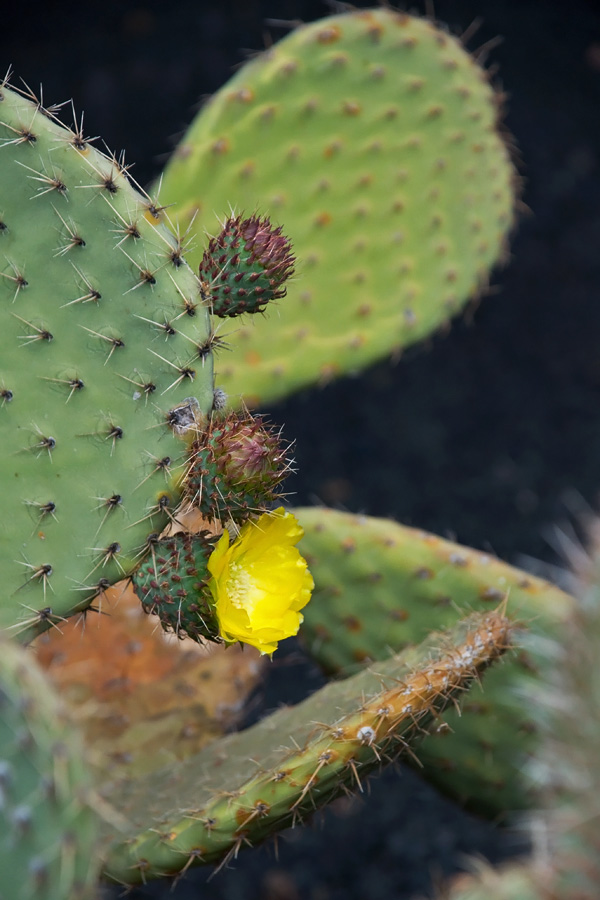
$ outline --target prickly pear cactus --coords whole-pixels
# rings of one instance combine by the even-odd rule
[[[147,536],[162,530],[178,503],[186,453],[185,435],[213,408],[212,332],[199,281],[183,259],[181,240],[169,230],[165,212],[132,185],[123,164],[98,152],[78,128],[66,129],[35,100],[2,85],[0,91],[0,314],[2,349],[0,356],[0,444],[2,449],[0,537],[4,594],[0,606],[0,624],[28,637],[91,603],[111,583],[127,575],[147,550]]]
[[[181,227],[200,237],[215,230],[215,211],[228,209],[269,215],[274,222],[283,222],[297,257],[297,280],[288,286],[288,296],[259,328],[251,320],[227,338],[239,351],[220,368],[220,380],[233,398],[243,395],[247,401],[272,401],[305,384],[358,369],[382,356],[416,342],[445,322],[486,285],[492,266],[504,256],[506,236],[513,220],[514,172],[503,136],[499,132],[500,105],[484,71],[457,40],[428,21],[384,8],[337,15],[300,28],[243,67],[203,108],[180,143],[162,178],[161,197],[172,204]],[[200,248],[191,257],[200,263]]]
[[[13,900],[93,900],[100,861],[97,851],[99,832],[98,818],[92,809],[93,799],[90,768],[79,733],[47,677],[38,667],[32,654],[2,637],[0,641],[0,858],[0,896]]]
[[[254,320],[237,331],[244,369],[223,369],[224,386],[271,398],[312,380],[359,367],[430,332],[480,289],[503,249],[513,210],[512,166],[497,127],[498,106],[485,76],[458,43],[426,22],[382,10],[336,17],[300,30],[242,71],[209,105],[167,171],[162,201],[186,194],[178,226],[171,232],[166,208],[132,184],[123,161],[99,153],[78,126],[67,128],[31,94],[0,85],[0,442],[3,452],[0,540],[2,548],[0,627],[28,639],[91,605],[107,613],[109,586],[125,577],[164,629],[181,637],[250,643],[265,657],[300,626],[314,583],[296,546],[303,530],[285,509],[265,510],[277,497],[290,463],[278,437],[257,419],[224,411],[225,395],[213,385],[212,353],[225,343],[208,318],[262,312],[267,301],[280,301],[260,344],[254,342]],[[44,680],[34,691],[12,664],[12,647],[0,667],[10,684],[1,748],[10,763],[0,773],[0,789],[9,791],[10,833],[0,835],[0,872],[15,858],[15,897],[84,898],[100,857],[107,877],[126,885],[209,861],[225,863],[241,849],[296,821],[352,786],[362,790],[364,777],[421,737],[508,646],[515,630],[501,610],[476,615],[420,643],[427,628],[409,638],[419,646],[386,660],[324,689],[296,708],[282,710],[248,730],[210,743],[178,739],[206,721],[207,702],[176,710],[154,689],[161,652],[149,651],[132,700],[135,710],[116,747],[93,737],[120,710],[127,719],[125,696],[112,707],[94,674],[132,656],[128,639],[78,658],[61,685],[80,699],[82,732],[97,752],[93,770],[102,783],[94,799],[104,819],[98,841],[88,799],[84,751],[68,729]],[[215,230],[205,214],[235,205],[234,213],[200,258],[197,277],[183,258],[182,228]],[[48,761],[70,777],[46,795],[32,817],[28,811],[41,792],[35,776]],[[289,224],[302,288],[284,298],[295,256],[273,213]],[[333,626],[343,645],[357,618]],[[198,533],[188,533],[182,519],[199,515]],[[113,752],[127,754],[128,764],[111,765]],[[385,609],[377,628],[387,639]],[[480,606],[503,599],[493,590]]]

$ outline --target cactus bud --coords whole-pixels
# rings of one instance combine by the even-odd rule
[[[180,533],[153,543],[151,557],[146,560],[133,576],[133,584],[145,610],[158,616],[165,631],[172,631],[179,635],[185,633],[195,641],[209,640],[217,642],[221,640],[217,620],[213,610],[212,595],[206,584],[210,578],[207,566],[208,560],[214,549],[214,538],[204,532],[198,534]]]
[[[273,227],[268,217],[252,216],[243,220],[241,215],[227,219],[219,235],[211,239],[199,267],[199,275],[205,296],[210,303],[214,314],[223,317],[262,312],[269,301],[284,297],[286,293],[285,281],[293,274],[295,259],[291,252],[291,244],[280,227]]]
[[[223,419],[213,419],[205,432],[201,433],[191,446],[190,464],[185,478],[184,489],[187,498],[207,518],[222,518],[229,514],[235,522],[241,522],[279,497],[278,488],[290,470],[292,460],[287,457],[289,447],[282,442],[279,434],[266,427],[261,418],[232,413]]]

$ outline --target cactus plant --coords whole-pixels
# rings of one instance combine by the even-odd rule
[[[52,629],[48,672],[79,716],[87,747],[82,756],[96,780],[97,802],[84,807],[99,831],[89,866],[123,885],[235,857],[244,844],[254,844],[355,785],[399,749],[408,751],[518,635],[496,592],[501,610],[477,614],[441,632],[442,621],[409,636],[413,647],[330,685],[296,708],[280,711],[252,728],[205,745],[178,740],[198,726],[210,704],[199,695],[194,712],[166,718],[179,730],[168,739],[154,720],[164,645],[150,643],[143,672],[153,689],[131,691],[141,707],[123,732],[121,765],[93,737],[120,718],[125,707],[90,694],[96,655],[83,651],[85,677],[55,661],[74,652],[59,632],[71,632],[75,612],[114,616],[131,586],[158,626],[176,634],[169,653],[180,654],[191,641],[247,642],[268,656],[301,625],[313,580],[296,545],[303,531],[291,512],[272,508],[292,461],[277,434],[247,412],[230,412],[221,384],[240,395],[237,362],[213,379],[213,354],[226,343],[209,317],[252,316],[227,343],[242,342],[247,402],[275,397],[322,376],[351,371],[434,330],[480,289],[503,252],[514,211],[514,171],[498,126],[499,105],[484,73],[456,40],[424,21],[386,10],[338,16],[299,30],[240,72],[203,112],[166,170],[161,190],[146,194],[133,183],[123,160],[100,153],[79,127],[64,128],[53,108],[5,81],[0,88],[0,211],[2,331],[0,437],[8,452],[3,474],[1,626],[23,641]],[[206,208],[237,206],[190,269],[180,235],[207,226]],[[331,659],[348,656],[347,628],[334,627]],[[122,644],[108,631],[106,663],[117,662]],[[559,608],[569,600],[541,583],[537,587]],[[289,140],[301,126],[308,152]],[[263,325],[264,336],[256,345],[248,337]],[[278,311],[262,322],[267,302]],[[260,143],[265,163],[253,165]],[[39,658],[49,646],[37,639]],[[387,625],[379,612],[379,638]]]

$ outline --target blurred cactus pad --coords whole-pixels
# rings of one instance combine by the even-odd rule
[[[201,261],[204,232],[213,233],[224,209],[269,215],[275,224],[283,222],[297,258],[297,278],[288,287],[288,295],[263,322],[247,321],[227,336],[235,351],[219,369],[220,381],[235,402],[243,394],[246,402],[270,402],[302,386],[357,370],[430,334],[486,288],[491,269],[505,254],[507,233],[513,222],[515,174],[501,125],[501,100],[490,85],[486,72],[456,39],[427,20],[383,9],[338,15],[298,29],[247,64],[202,108],[161,176],[161,201],[171,205],[181,229],[199,237],[188,257],[197,265]]]
[[[93,900],[99,867],[96,849],[99,836],[98,818],[93,810],[94,802],[91,772],[85,755],[82,738],[67,708],[56,695],[44,672],[38,668],[30,652],[1,636],[0,641],[0,774],[2,801],[0,816],[0,886],[2,898],[20,900]]]

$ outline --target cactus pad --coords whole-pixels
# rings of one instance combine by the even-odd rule
[[[66,129],[34,99],[0,85],[0,389],[0,444],[2,448],[2,503],[0,526],[4,595],[0,604],[0,624],[28,637],[89,604],[106,586],[124,576],[147,551],[147,535],[161,530],[179,501],[179,482],[185,469],[185,433],[214,406],[210,324],[198,281],[183,259],[181,240],[167,228],[165,212],[132,185],[123,164],[98,152],[78,129]]]
[[[91,808],[91,778],[81,739],[46,675],[38,668],[34,656],[3,638],[0,643],[0,792],[2,800],[0,812],[0,893],[7,900],[90,900],[96,896],[95,884],[100,862],[97,854],[98,818]]]
[[[305,532],[300,546],[315,578],[314,602],[307,607],[302,632],[304,643],[323,668],[332,673],[348,672],[367,662],[385,658],[388,653],[423,640],[432,628],[446,628],[471,611],[484,611],[507,600],[510,617],[525,622],[560,621],[567,615],[573,599],[553,585],[511,566],[486,553],[462,546],[421,530],[404,526],[395,521],[313,507],[293,510]]]
[[[231,860],[244,845],[250,845],[287,826],[292,825],[348,788],[362,788],[362,779],[414,742],[438,711],[467,687],[479,672],[506,649],[511,631],[506,619],[494,613],[472,618],[447,635],[435,634],[429,642],[402,657],[394,657],[343,682],[330,684],[296,707],[279,711],[246,731],[228,736],[185,761],[175,772],[171,766],[135,782],[124,783],[117,781],[108,787],[105,795],[132,823],[131,833],[112,837],[105,874],[124,884],[163,874],[174,873],[197,863]]]
[[[288,285],[288,296],[258,328],[249,320],[229,339],[240,351],[236,359],[220,368],[219,378],[232,397],[244,394],[248,400],[271,401],[305,384],[355,370],[419,340],[446,321],[486,284],[491,268],[504,254],[506,234],[512,223],[514,170],[498,127],[499,103],[483,70],[457,40],[428,21],[385,9],[338,15],[301,27],[243,67],[200,111],[166,168],[161,186],[165,202],[175,203],[180,225],[198,234],[215,231],[214,211],[233,207],[239,212],[265,214],[284,225],[297,257],[297,280]]]
[[[352,670],[368,661],[386,658],[390,652],[422,640],[432,628],[448,627],[464,615],[502,603],[513,620],[545,631],[562,622],[571,610],[573,599],[552,585],[482,553],[392,521],[313,508],[295,510],[305,532],[300,548],[308,561],[315,580],[314,598],[307,608],[302,633],[307,650],[329,671]],[[445,725],[425,740],[419,753],[425,777],[454,798],[480,812],[492,817],[529,804],[532,798],[523,788],[520,772],[524,756],[535,746],[535,725],[531,707],[515,699],[514,684],[530,674],[531,662],[526,653],[518,653],[510,664],[489,672],[483,692],[476,685],[462,707],[463,716],[451,709],[444,715]]]

